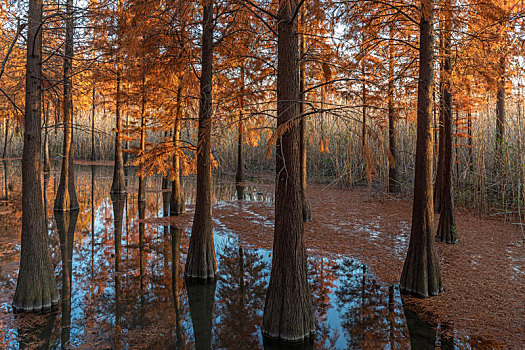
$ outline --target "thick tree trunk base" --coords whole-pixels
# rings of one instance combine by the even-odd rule
[[[213,280],[217,278],[218,268],[214,247],[213,238],[212,238],[205,243],[196,243],[195,232],[192,232],[188,254],[186,261],[185,270],[184,274],[186,279],[199,280]],[[212,233],[208,234],[212,237]]]
[[[124,171],[123,167],[119,167],[114,169],[114,174],[111,188],[110,193],[115,194],[124,194],[127,192],[126,187]]]
[[[54,211],[64,212],[71,211],[79,210],[79,204],[77,198],[75,189],[70,186],[67,187],[71,187],[65,192],[65,185],[60,184],[57,191],[57,195],[55,199],[54,206]]]
[[[313,336],[304,340],[300,342],[285,342],[277,340],[267,337],[263,336],[263,344],[265,350],[310,350],[314,349],[313,345],[315,340]]]
[[[12,305],[15,312],[43,312],[52,310],[58,307],[60,303],[60,296],[52,273],[45,273],[44,271],[34,271],[36,272],[24,274],[20,276],[17,284],[17,288]],[[36,269],[41,270],[41,268]]]
[[[440,242],[444,242],[450,244],[457,244],[458,240],[456,229],[454,210],[454,208],[444,207],[441,212],[436,237],[436,241]]]
[[[273,341],[297,343],[307,341],[315,336],[315,323],[309,288],[303,281],[306,281],[306,276],[299,277],[293,269],[286,270],[280,269],[271,280],[267,295],[263,318],[262,331],[263,337],[273,340]]]
[[[423,240],[423,242],[411,242],[404,265],[399,286],[401,293],[406,294],[410,294],[419,298],[426,298],[432,296],[436,296],[444,291],[442,283],[439,264],[433,240],[429,237],[422,237],[427,234],[423,233],[419,235],[418,240]]]

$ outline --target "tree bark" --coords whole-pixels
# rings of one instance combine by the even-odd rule
[[[452,77],[451,34],[452,28],[452,4],[450,0],[446,0],[445,19],[443,39],[444,39],[444,66],[443,75],[441,79],[443,83],[442,96],[443,101],[442,106],[443,123],[440,135],[442,135],[442,143],[441,152],[438,157],[442,159],[441,166],[441,193],[439,197],[440,201],[440,216],[436,238],[437,241],[449,243],[457,243],[457,237],[454,210],[454,203],[452,185],[452,155],[453,133],[453,101],[451,81]]]
[[[497,83],[497,91],[496,114],[496,147],[498,154],[502,153],[503,144],[505,139],[505,81],[504,77],[505,73],[505,59],[503,56],[500,60],[500,76]]]
[[[63,108],[64,118],[63,122],[64,126],[62,163],[60,180],[54,205],[54,211],[64,211],[75,210],[79,208],[76,192],[74,170],[74,165],[73,122],[72,75],[72,63],[74,51],[73,46],[74,25],[73,16],[73,0],[67,0],[66,5],[66,34],[64,64],[63,70],[64,76],[64,99]]]
[[[433,37],[432,33],[433,11],[433,0],[422,0],[422,7],[420,25],[419,72],[417,118],[417,133],[414,194],[411,232],[409,246],[400,281],[400,292],[409,293],[418,297],[426,297],[436,295],[443,291],[439,263],[432,234],[433,224],[432,177],[433,146],[432,141],[432,124],[431,120],[432,108],[433,60]]]
[[[42,58],[42,0],[29,0],[27,45],[24,143],[22,161],[22,225],[20,265],[16,289],[13,302],[13,309],[19,311],[38,311],[58,305],[60,297],[57,288],[48,250],[47,229],[44,218],[40,170],[41,170],[41,112],[42,74],[41,70]]]
[[[116,93],[116,125],[115,148],[114,170],[113,179],[111,190],[111,193],[126,193],[126,188],[124,172],[123,164],[122,143],[121,135],[122,133],[122,122],[120,110],[120,72],[117,66]]]
[[[397,172],[396,146],[395,127],[395,122],[394,95],[394,51],[393,40],[395,35],[394,22],[393,20],[389,27],[389,34],[391,40],[389,44],[389,71],[388,94],[388,130],[389,150],[390,154],[389,159],[388,182],[388,193],[395,193],[399,192],[399,182]]]
[[[238,125],[237,146],[237,162],[236,183],[240,183],[244,181],[244,169],[242,152],[243,140],[243,127],[244,109],[243,111],[244,105],[244,94],[245,74],[244,67],[240,66],[240,74],[241,80],[240,84],[241,86],[240,90],[239,107],[240,108],[239,115]]]
[[[117,38],[116,67],[116,84],[115,109],[116,127],[115,144],[114,171],[111,189],[111,193],[119,193],[121,194],[126,193],[126,185],[124,171],[124,163],[122,151],[122,140],[121,136],[122,132],[122,120],[120,107],[121,89],[120,53],[120,38]],[[122,13],[122,2],[118,0],[118,12]]]
[[[441,209],[441,196],[443,192],[442,186],[443,182],[443,175],[445,151],[444,147],[445,141],[445,134],[444,129],[446,108],[445,95],[445,74],[446,76],[444,59],[445,53],[445,39],[444,35],[445,29],[443,21],[441,21],[440,40],[440,55],[442,58],[440,61],[440,81],[439,86],[440,98],[439,103],[438,142],[438,156],[437,167],[435,175],[435,180],[433,201],[435,213],[440,213]]]
[[[182,92],[184,79],[181,75],[178,80],[177,95],[177,101],[173,134],[173,143],[175,150],[173,158],[174,176],[171,189],[170,206],[170,215],[176,216],[185,213],[185,200],[180,178],[181,176],[180,162],[181,148],[180,136],[182,119]]]
[[[92,105],[91,126],[91,161],[95,161],[96,157],[95,150],[95,113],[96,105],[95,101],[96,93],[95,82],[93,82],[92,93]]]
[[[146,96],[145,83],[145,71],[143,71],[142,78],[142,88],[141,111],[141,118],[140,141],[140,156],[144,155],[145,151],[145,129],[146,125],[145,114]],[[146,178],[144,175],[140,175],[139,178],[138,201],[141,202],[145,202],[145,194]]]
[[[275,226],[271,273],[264,311],[262,329],[263,336],[281,341],[298,342],[313,337],[315,327],[311,295],[308,285],[306,255],[304,242],[303,205],[301,186],[300,147],[300,135],[298,121],[300,105],[297,101],[300,97],[298,46],[298,28],[297,19],[292,17],[298,6],[298,0],[281,0],[279,4],[278,21],[278,63],[277,86],[277,130],[285,129],[277,140],[276,151]]]
[[[44,165],[44,172],[49,172],[51,169],[51,160],[49,146],[49,134],[48,130],[49,122],[49,101],[47,101],[46,106],[44,113],[44,123],[45,127],[44,134],[43,159]],[[7,129],[6,131],[6,138],[7,136]]]
[[[199,119],[197,153],[197,187],[195,211],[189,247],[185,269],[185,277],[199,279],[215,279],[218,271],[215,253],[213,235],[211,187],[211,140],[212,118],[213,36],[213,0],[206,0],[203,9],[202,61],[202,68],[200,82],[200,90],[201,96],[199,110]]]
[[[303,222],[310,222],[312,218],[311,210],[307,194],[307,154],[306,131],[306,119],[304,116],[305,110],[305,106],[304,102],[306,98],[305,89],[305,60],[304,56],[305,54],[305,42],[304,35],[300,35],[300,42],[299,53],[300,65],[299,69],[300,77],[300,103],[299,107],[300,119],[300,148],[301,184],[302,200]],[[301,11],[300,16],[301,26],[301,30],[304,30],[304,11]]]

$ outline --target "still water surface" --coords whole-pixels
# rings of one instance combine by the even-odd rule
[[[62,308],[47,316],[45,324],[36,326],[22,326],[14,320],[3,320],[3,344],[10,348],[24,348],[36,339],[40,340],[44,348],[126,349],[130,348],[159,349],[236,349],[283,348],[264,344],[260,333],[265,295],[271,268],[271,251],[251,246],[220,224],[220,217],[215,217],[214,239],[219,269],[219,280],[210,284],[185,284],[183,276],[185,258],[189,242],[188,228],[159,218],[169,215],[169,194],[161,191],[161,178],[149,178],[145,203],[139,204],[136,191],[138,181],[132,170],[128,169],[128,195],[124,197],[109,196],[113,168],[104,166],[84,166],[76,165],[76,179],[80,210],[72,213],[52,213],[52,202],[59,177],[57,170],[45,176],[46,196],[51,255],[62,296]],[[367,348],[404,349],[465,348],[460,341],[436,336],[441,333],[409,311],[405,312],[397,287],[378,283],[363,264],[351,258],[327,255],[317,252],[309,252],[308,268],[317,326],[316,339],[311,347],[317,349],[362,349]],[[215,205],[249,201],[274,201],[268,191],[258,191],[256,183],[239,189],[230,177],[215,179],[214,190]],[[191,211],[195,194],[194,177],[183,181],[188,207]],[[3,279],[1,283],[17,283],[14,279]],[[4,303],[1,308],[9,312],[10,304]]]

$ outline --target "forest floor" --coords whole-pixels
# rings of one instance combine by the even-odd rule
[[[431,323],[450,326],[461,336],[469,337],[476,348],[505,348],[520,349],[525,348],[525,277],[525,236],[519,225],[497,218],[481,217],[468,210],[456,207],[456,219],[459,241],[456,245],[437,244],[445,292],[436,297],[425,299],[405,297],[403,302]],[[350,256],[369,266],[379,282],[388,285],[397,284],[400,276],[409,238],[412,206],[410,197],[387,197],[378,193],[370,195],[367,189],[348,190],[313,183],[307,191],[314,221],[305,224],[307,248],[309,252]],[[223,229],[235,232],[247,245],[271,249],[273,238],[273,225],[274,215],[272,202],[230,201],[215,205],[213,211],[215,230]],[[0,278],[10,279],[17,266],[17,259],[13,259],[13,254],[18,255],[19,233],[20,207],[20,202],[1,207],[0,224],[8,234],[0,237]],[[188,206],[188,213],[175,220],[182,226],[189,228],[191,224],[193,206]],[[273,185],[255,184],[261,194],[273,192]],[[12,290],[2,290],[1,302],[7,302],[14,291],[14,284]]]
[[[445,292],[435,298],[419,299],[404,295],[404,304],[419,314],[421,318],[436,326],[441,324],[441,329],[455,330],[458,337],[468,337],[474,349],[525,349],[525,240],[525,235],[520,226],[497,218],[481,216],[462,208],[456,208],[456,223],[459,241],[455,246],[436,242]],[[353,257],[369,266],[379,283],[391,285],[398,284],[409,240],[412,206],[411,197],[387,197],[377,193],[370,195],[368,189],[347,190],[318,184],[310,184],[308,190],[313,220],[305,224],[306,246],[310,252],[328,253]],[[272,249],[274,211],[272,202],[228,202],[214,206],[215,229],[223,228],[234,232],[249,245]],[[179,219],[180,225],[188,227],[192,217],[190,212]],[[273,192],[273,186],[257,184],[258,191]],[[439,218],[437,214],[434,223],[436,229]]]

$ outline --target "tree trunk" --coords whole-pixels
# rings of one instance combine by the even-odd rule
[[[500,76],[497,83],[497,91],[496,114],[496,147],[498,155],[499,156],[503,153],[503,144],[505,140],[505,81],[504,77],[505,73],[505,59],[503,56],[500,60]],[[503,161],[502,156],[499,160]]]
[[[145,114],[146,96],[145,85],[145,72],[143,72],[142,77],[142,90],[141,113],[141,118],[140,141],[140,156],[144,155],[145,151],[145,129],[146,125]],[[138,201],[141,202],[145,201],[145,194],[146,178],[144,175],[140,175],[139,178]]]
[[[92,95],[92,105],[91,126],[91,161],[95,161],[96,157],[95,150],[95,107],[96,109],[95,99],[96,95],[95,82],[93,82]]]
[[[122,143],[121,135],[122,133],[122,123],[120,107],[120,71],[119,62],[117,62],[116,94],[116,125],[115,148],[114,171],[112,185],[111,189],[111,193],[126,193],[126,188],[123,164]]]
[[[79,212],[77,209],[72,211],[65,212],[57,211],[55,214],[55,218],[60,240],[60,246],[62,261],[62,311],[61,344],[64,346],[69,343],[71,326],[71,293],[72,279],[73,243],[75,230]]]
[[[61,175],[54,206],[54,211],[64,211],[75,210],[79,208],[76,192],[75,184],[74,167],[73,120],[72,78],[72,61],[74,52],[73,47],[74,22],[73,21],[73,0],[67,0],[66,7],[66,35],[64,65],[64,101],[63,105],[64,119],[63,149]]]
[[[437,167],[435,175],[435,181],[433,201],[435,213],[440,213],[441,207],[441,196],[443,192],[443,175],[445,151],[445,134],[444,129],[446,108],[445,95],[445,88],[446,80],[445,76],[448,72],[445,72],[445,63],[443,58],[440,61],[440,81],[439,88],[440,92],[439,109],[438,138],[439,136],[438,145],[438,156]],[[440,27],[441,25],[440,36],[440,52],[441,58],[445,56],[445,39],[444,34],[445,30],[443,22],[441,20]]]
[[[452,155],[453,133],[453,100],[451,83],[452,77],[451,35],[452,27],[452,5],[451,0],[446,2],[444,25],[445,30],[443,35],[444,43],[444,74],[441,78],[443,83],[442,96],[443,104],[442,102],[443,127],[441,131],[443,144],[442,151],[439,156],[442,161],[441,179],[440,212],[440,216],[436,238],[439,241],[449,243],[457,243],[457,237],[454,210],[454,204],[452,186]]]
[[[3,153],[2,158],[6,159],[7,155],[8,138],[9,128],[9,118],[5,118],[5,135],[4,142]]]
[[[388,182],[388,193],[395,193],[399,192],[399,182],[397,172],[396,146],[395,129],[394,91],[394,64],[395,66],[394,57],[394,46],[392,41],[395,35],[394,23],[393,20],[389,27],[389,34],[391,40],[389,44],[389,71],[388,94],[388,130],[389,150],[390,154],[389,159]]]
[[[173,143],[175,150],[173,158],[174,176],[171,189],[170,206],[170,215],[176,216],[185,213],[185,200],[180,180],[181,174],[180,163],[181,147],[180,138],[182,118],[182,91],[184,78],[181,75],[178,80],[177,95],[177,101],[173,134]]]
[[[214,246],[212,221],[211,174],[211,142],[212,120],[212,82],[213,74],[212,70],[213,62],[213,0],[206,0],[203,9],[202,59],[202,68],[200,82],[200,90],[201,96],[199,110],[198,143],[197,148],[197,188],[195,210],[189,247],[185,269],[185,277],[199,279],[216,279],[218,270]]]
[[[241,86],[240,90],[239,107],[240,108],[239,115],[238,125],[237,148],[237,162],[236,183],[240,183],[244,181],[244,169],[242,153],[243,139],[243,127],[244,109],[243,111],[244,105],[244,92],[245,76],[244,67],[240,66],[241,83],[240,81]]]
[[[368,148],[367,141],[367,119],[366,102],[367,104],[366,97],[366,75],[364,57],[361,62],[362,84],[362,139],[361,137],[362,145],[361,151],[362,153],[362,159],[364,167],[364,175],[365,179],[368,183],[369,187],[371,184],[371,172],[369,172],[370,166],[369,161],[367,157]]]
[[[439,263],[432,234],[433,224],[432,179],[432,163],[433,159],[432,150],[432,124],[431,120],[432,106],[433,60],[433,38],[432,34],[433,0],[422,0],[422,6],[420,26],[419,73],[417,117],[417,139],[416,150],[414,194],[411,232],[409,246],[400,281],[400,292],[409,293],[418,297],[426,297],[439,294],[443,291]]]
[[[299,71],[300,75],[300,103],[299,107],[300,119],[300,162],[302,202],[303,220],[305,222],[310,222],[312,218],[311,210],[307,194],[307,154],[306,131],[306,119],[304,116],[305,110],[305,106],[304,102],[306,98],[305,89],[305,42],[304,35],[300,35],[300,51],[299,55],[300,63]],[[301,26],[301,30],[304,30],[304,11],[301,11],[300,16]]]
[[[42,56],[42,0],[29,0],[27,46],[24,144],[22,162],[22,224],[20,265],[16,289],[13,302],[13,309],[20,311],[38,311],[58,305],[60,297],[57,288],[48,250],[48,235],[44,217],[40,171],[41,167],[41,112],[42,74],[41,70]]]
[[[45,110],[44,115],[45,120],[44,121],[45,128],[44,133],[43,159],[44,163],[44,172],[49,172],[51,169],[51,160],[49,146],[49,134],[48,130],[49,122],[49,101],[47,101]],[[6,131],[6,137],[7,135],[7,129]]]
[[[308,284],[306,254],[304,242],[303,207],[301,186],[300,145],[300,131],[298,125],[300,103],[296,102],[300,98],[298,54],[298,23],[292,16],[298,5],[298,0],[281,0],[279,4],[278,21],[278,63],[277,86],[277,132],[285,128],[276,143],[276,182],[275,205],[275,226],[271,273],[264,311],[262,329],[263,336],[281,341],[297,342],[313,337],[315,326],[311,296]]]

